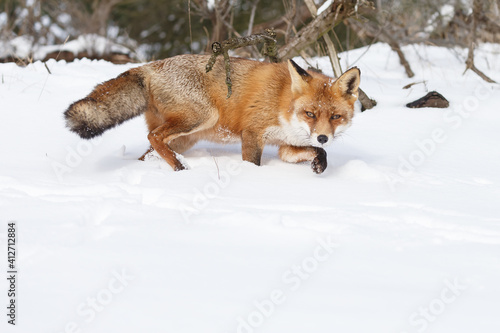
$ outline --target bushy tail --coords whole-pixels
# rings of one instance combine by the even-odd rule
[[[71,104],[64,114],[66,121],[66,126],[72,131],[76,133],[82,138],[89,139],[100,135],[105,131],[145,112],[147,105],[147,95],[143,77],[139,67],[128,71],[115,78],[98,85],[88,96]]]

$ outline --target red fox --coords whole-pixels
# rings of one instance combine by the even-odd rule
[[[198,55],[181,55],[147,64],[127,71],[115,78],[98,85],[88,96],[71,104],[64,114],[68,128],[83,138],[90,139],[123,122],[144,113],[149,131],[148,138],[152,146],[143,156],[154,149],[175,171],[187,168],[177,157],[200,140],[206,140],[223,143],[241,140],[243,160],[260,165],[264,144],[279,145],[279,155],[282,160],[293,163],[309,161],[314,172],[322,173],[327,166],[325,147],[351,124],[360,81],[360,70],[354,67],[347,71],[336,80],[322,74],[304,70],[291,60],[284,63],[267,63],[239,58],[231,58],[232,94],[228,99],[224,63],[219,57],[211,72],[206,73],[205,68],[210,56]]]

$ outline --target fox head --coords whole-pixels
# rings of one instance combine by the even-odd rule
[[[294,132],[300,133],[304,139],[304,145],[309,145],[317,147],[324,147],[331,143],[333,139],[349,127],[354,113],[354,104],[358,97],[358,89],[360,82],[360,70],[355,67],[348,70],[336,80],[318,73],[307,72],[290,59],[287,64],[291,79],[291,89],[292,101],[286,117],[287,125],[292,127]]]

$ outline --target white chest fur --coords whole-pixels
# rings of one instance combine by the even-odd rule
[[[295,146],[310,146],[311,144],[310,128],[307,124],[298,120],[296,115],[293,115],[290,121],[288,121],[280,117],[280,126],[275,126],[269,127],[266,131],[264,135],[264,139],[266,143],[275,144],[281,144],[283,143]]]

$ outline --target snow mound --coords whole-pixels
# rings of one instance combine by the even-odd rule
[[[376,168],[369,165],[364,161],[355,159],[347,162],[346,164],[338,168],[335,172],[335,176],[340,178],[344,178],[350,180],[362,181],[369,182],[378,182],[385,181],[385,177],[383,172],[378,171]]]

